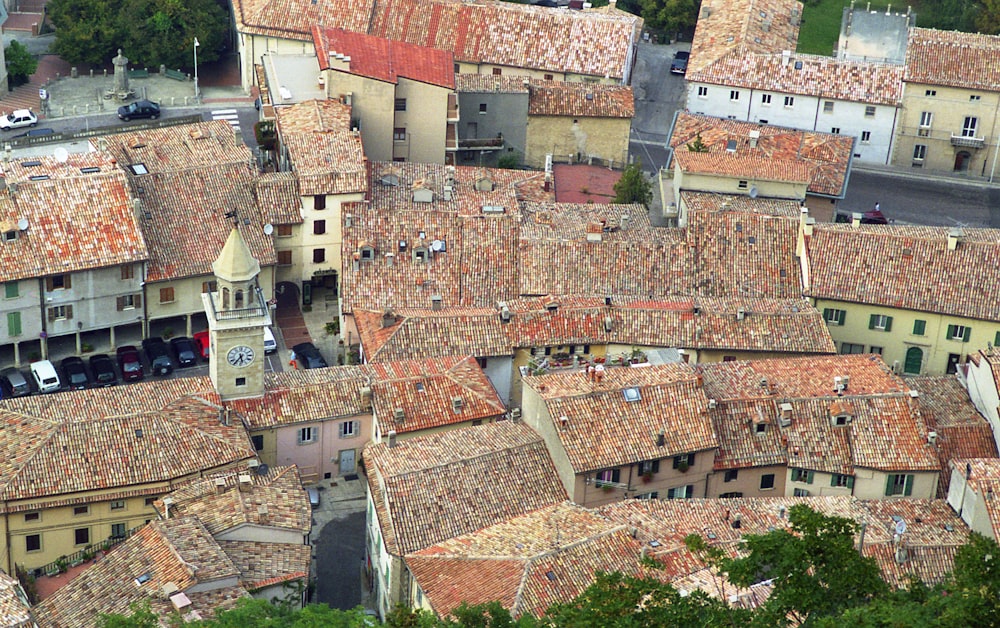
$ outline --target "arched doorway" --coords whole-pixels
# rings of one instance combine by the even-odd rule
[[[923,353],[922,349],[915,347],[910,347],[905,354],[904,369],[903,368],[905,374],[910,374],[919,375],[922,367]]]
[[[972,156],[968,151],[960,151],[956,154],[954,166],[954,171],[959,172],[964,172],[968,171],[971,164]]]
[[[297,284],[290,282],[279,282],[275,288],[275,297],[279,308],[284,307],[289,307],[298,308],[299,300],[299,294],[300,290]]]

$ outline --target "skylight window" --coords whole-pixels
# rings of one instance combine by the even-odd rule
[[[628,402],[636,402],[641,400],[641,396],[639,388],[635,387],[631,387],[623,390],[624,399]]]
[[[142,175],[150,173],[143,163],[137,163],[129,166],[129,167],[133,174],[138,175]]]

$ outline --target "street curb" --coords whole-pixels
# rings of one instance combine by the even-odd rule
[[[952,185],[978,189],[1000,187],[1000,179],[993,184],[986,180],[975,180],[943,174],[904,170],[886,166],[875,166],[867,164],[854,163],[851,168],[853,173],[854,171],[901,179],[945,183]]]

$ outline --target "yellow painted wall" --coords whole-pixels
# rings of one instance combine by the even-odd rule
[[[787,470],[784,464],[760,467],[742,468],[738,470],[736,479],[725,482],[725,471],[713,472],[708,479],[708,498],[719,498],[722,494],[738,492],[744,497],[772,497],[785,495]],[[767,474],[774,475],[774,487],[770,489],[761,489],[761,478]]]
[[[547,116],[529,115],[527,125],[527,134],[525,164],[534,167],[544,167],[546,155],[552,154],[564,159],[572,154],[574,162],[581,159],[585,164],[588,156],[609,160],[622,164],[626,158],[631,127],[631,119],[612,118],[591,118],[567,116]]]
[[[445,157],[445,145],[448,114],[448,95],[453,91],[443,87],[419,82],[400,77],[395,92],[395,98],[405,98],[407,102],[407,111],[395,111],[393,127],[406,129],[406,142],[393,142],[393,158],[404,158],[406,161],[443,164]],[[392,128],[388,129],[391,137]]]
[[[326,70],[327,91],[331,98],[338,99],[349,94],[352,111],[352,118],[359,121],[363,148],[368,159],[375,161],[391,161],[393,152],[393,141],[392,137],[396,88],[394,84],[340,71]]]

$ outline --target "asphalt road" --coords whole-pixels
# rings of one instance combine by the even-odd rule
[[[366,537],[366,501],[363,495],[356,499],[326,503],[322,506],[331,510],[318,538],[314,540],[313,552],[315,560],[314,576],[316,585],[312,601],[327,604],[336,609],[349,610],[363,604],[362,583],[361,577],[365,552],[364,545]],[[318,512],[316,518],[322,516]]]

